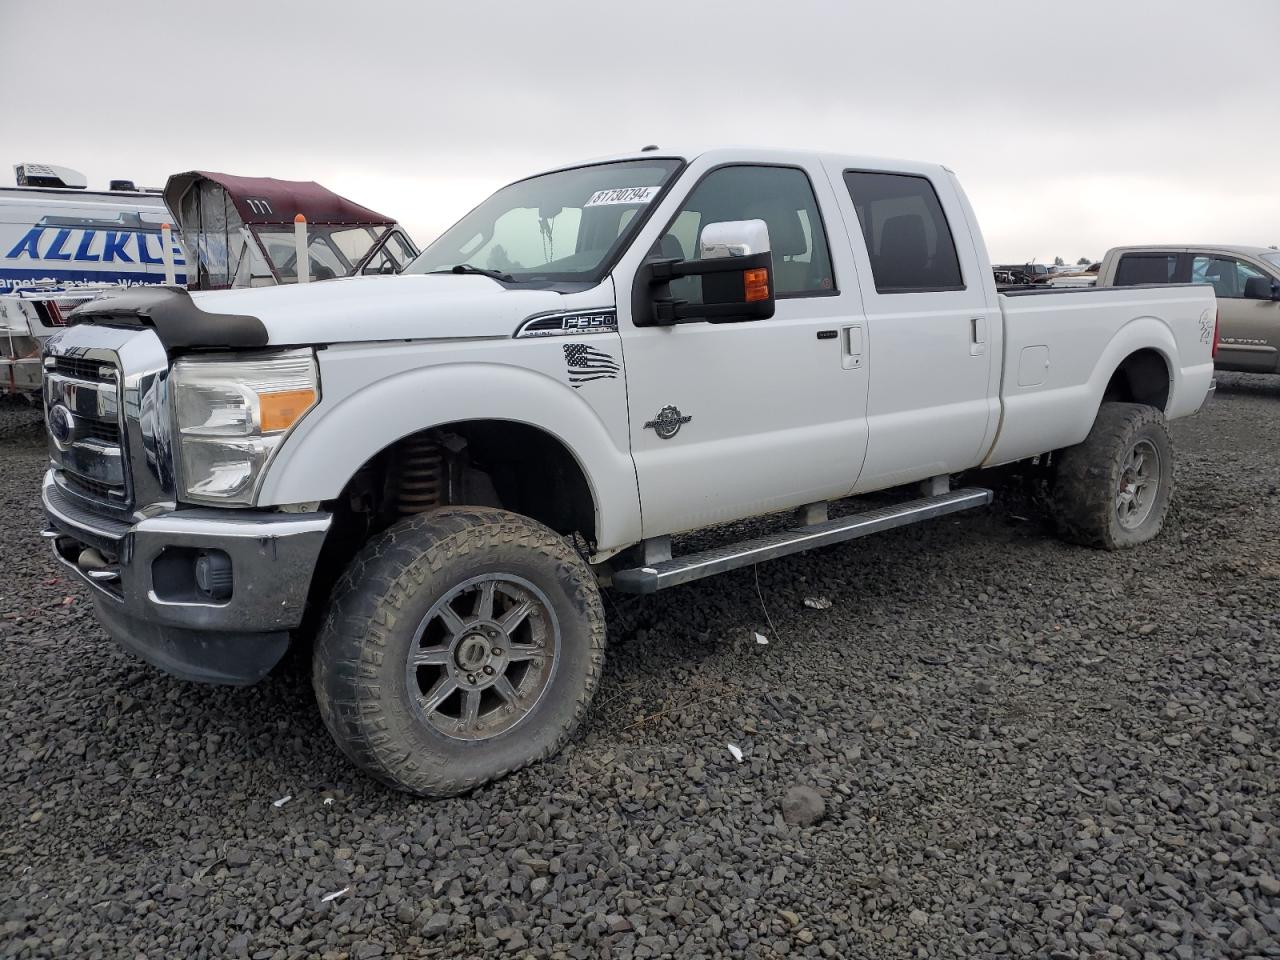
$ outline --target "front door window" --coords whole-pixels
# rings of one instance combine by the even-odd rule
[[[804,171],[791,167],[738,165],[715,169],[699,182],[651,254],[689,260],[700,259],[700,235],[706,225],[718,222],[761,219],[767,224],[773,261],[775,292],[778,299],[835,293],[835,285],[826,235],[812,187]],[[685,277],[671,283],[672,297],[694,304],[702,302],[701,277]]]

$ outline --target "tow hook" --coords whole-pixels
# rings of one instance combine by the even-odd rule
[[[108,562],[99,551],[91,547],[87,547],[80,552],[76,561],[77,567],[95,581],[109,582],[119,580],[119,573],[117,569],[111,567]]]

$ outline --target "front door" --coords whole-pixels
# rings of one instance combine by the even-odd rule
[[[865,452],[868,353],[856,274],[839,224],[824,223],[818,198],[828,210],[834,197],[820,170],[791,165],[739,164],[700,170],[696,165],[685,174],[693,189],[666,207],[649,248],[618,269],[618,306],[626,369],[631,443],[639,487],[646,537],[677,532],[846,495],[854,486]],[[671,326],[635,326],[627,287],[644,255],[698,259],[700,232],[710,223],[761,218],[768,225],[774,268],[777,313],[768,320],[737,323],[689,322]],[[701,302],[700,279],[686,278],[672,284],[672,295],[692,303]]]
[[[1250,298],[1245,296],[1250,278],[1259,281],[1252,286],[1270,291],[1271,277],[1260,268],[1226,255],[1200,254],[1191,258],[1191,282],[1212,284],[1218,301],[1219,337],[1217,364],[1226,369],[1253,371],[1266,373],[1277,372],[1280,355],[1280,302],[1270,299]]]

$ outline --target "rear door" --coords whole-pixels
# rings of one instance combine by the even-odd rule
[[[868,452],[856,490],[869,491],[971,468],[981,461],[998,415],[998,382],[1001,317],[981,240],[971,232],[966,204],[951,179],[930,170],[828,168],[828,172],[839,193],[863,290],[869,346],[873,356],[868,407]]]

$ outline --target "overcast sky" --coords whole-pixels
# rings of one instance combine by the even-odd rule
[[[97,188],[116,176],[159,187],[171,173],[195,168],[316,181],[403,222],[420,243],[427,242],[499,185],[538,169],[639,147],[741,144],[814,148],[943,162],[958,172],[971,197],[995,261],[1099,258],[1109,245],[1180,240],[1280,245],[1280,66],[1280,0],[1134,0],[1077,4],[994,0],[649,2],[623,5],[565,0],[514,3],[272,2],[0,1],[0,164],[37,160],[79,168]]]

